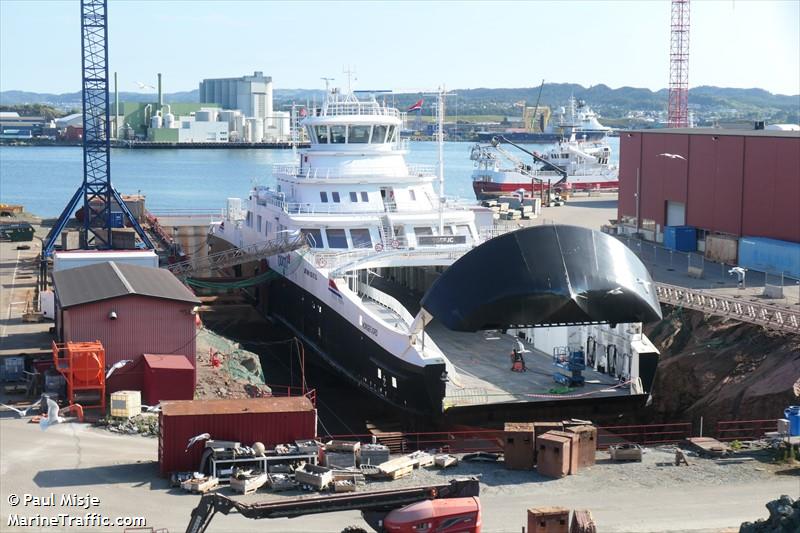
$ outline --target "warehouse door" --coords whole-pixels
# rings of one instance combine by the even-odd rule
[[[685,203],[670,201],[666,201],[666,226],[685,226]]]

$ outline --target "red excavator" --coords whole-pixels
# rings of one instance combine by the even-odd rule
[[[217,512],[227,515],[235,511],[245,517],[253,519],[276,518],[290,518],[322,513],[352,510],[360,510],[364,519],[375,532],[382,533],[417,533],[421,531],[435,531],[443,533],[481,533],[481,514],[479,497],[479,482],[476,477],[462,480],[452,480],[449,484],[362,493],[307,497],[250,504],[245,504],[215,493],[203,495],[199,504],[193,511],[186,533],[204,533]],[[367,533],[359,527],[344,528],[343,533]]]

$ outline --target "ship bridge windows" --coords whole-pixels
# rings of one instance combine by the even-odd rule
[[[423,236],[432,236],[433,232],[432,227],[428,226],[426,227],[414,227],[414,232],[416,237]]]
[[[356,192],[350,191],[352,192],[349,192],[350,201],[354,203],[358,202],[358,196]]]
[[[260,233],[262,230],[262,217],[261,215],[257,215],[257,231]]]
[[[332,199],[334,203],[340,203],[340,193],[337,191],[333,191],[332,194]]]
[[[305,229],[301,229],[301,233],[306,236],[307,240],[309,244],[312,248],[323,248],[324,246],[322,239],[321,230],[316,228],[309,228]]]
[[[388,129],[386,125],[373,125],[372,144],[381,144],[386,142],[386,134]]]
[[[336,144],[342,144],[346,142],[346,137],[347,127],[344,125],[331,125],[330,128],[330,142]]]
[[[388,129],[387,142],[391,143],[396,142],[397,129],[394,125],[390,125]]]
[[[322,203],[328,203],[328,197],[327,192],[323,191],[320,191],[320,199]]]
[[[413,189],[409,189],[409,194],[411,201],[416,201],[416,195],[414,190]]]
[[[469,225],[457,225],[456,228],[456,235],[464,235],[470,238],[471,234],[471,233]]]
[[[344,249],[348,248],[347,238],[344,229],[327,229],[326,232],[328,244],[328,248],[339,249]]]
[[[370,134],[371,126],[367,125],[351,125],[349,128],[348,143],[369,143],[370,139]]]
[[[329,137],[328,126],[324,125],[315,126],[317,141],[321,144],[327,144],[329,141]]]
[[[350,229],[350,234],[352,243],[354,248],[372,248],[372,242],[369,230],[365,228],[358,228],[356,229]]]
[[[366,202],[370,201],[369,200],[368,197],[368,193],[365,191],[360,191],[361,201]]]

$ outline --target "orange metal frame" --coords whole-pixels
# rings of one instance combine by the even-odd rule
[[[106,409],[105,378],[105,351],[100,341],[82,342],[52,343],[53,359],[55,367],[65,378],[67,385],[67,395],[70,405],[76,404],[75,395],[77,391],[97,390],[99,394],[100,403],[95,405],[87,405],[83,403],[83,408],[90,409],[100,409],[104,414]],[[89,354],[97,354],[98,362],[94,361]],[[96,373],[96,377],[91,376]]]

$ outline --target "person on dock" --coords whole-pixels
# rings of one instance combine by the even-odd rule
[[[527,370],[522,353],[520,353],[515,347],[511,354],[511,362],[512,364],[511,371],[516,372],[526,372]]]

